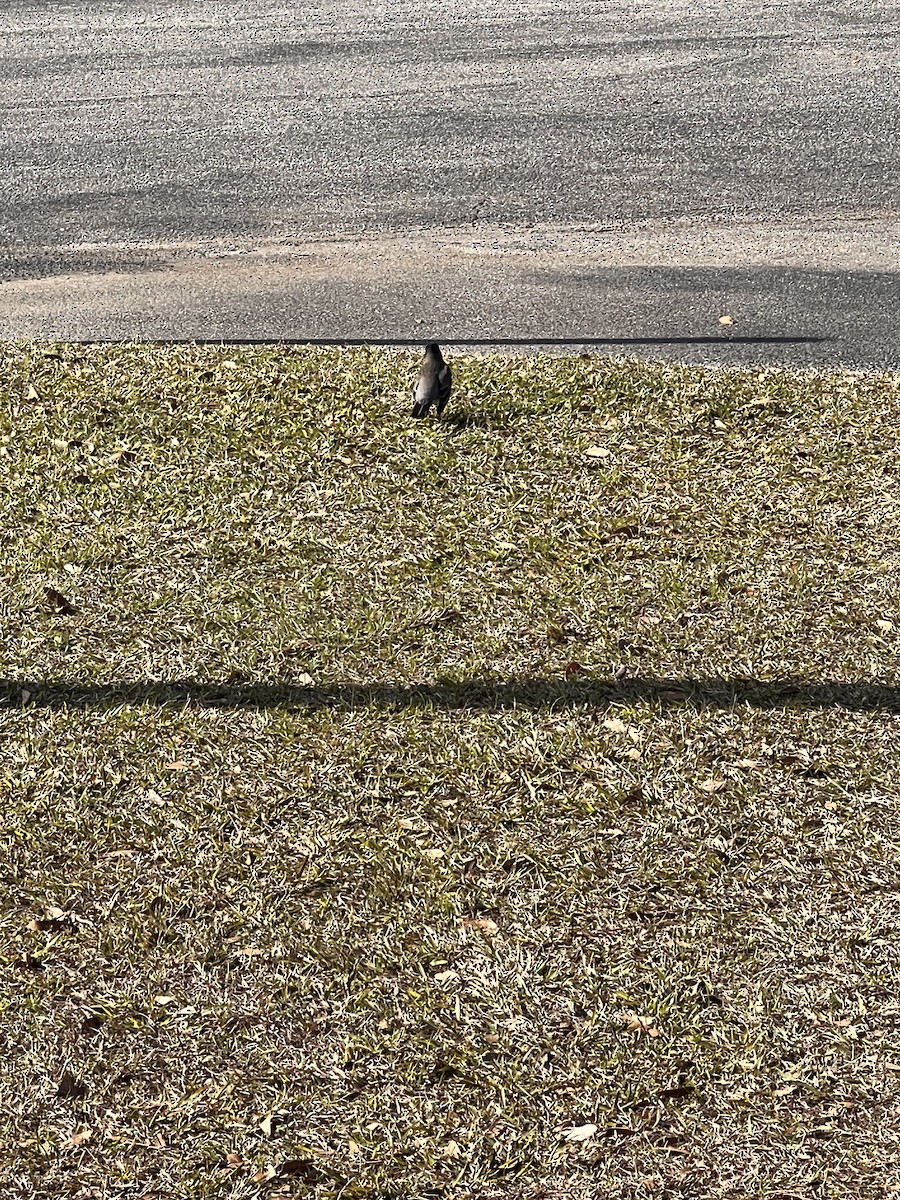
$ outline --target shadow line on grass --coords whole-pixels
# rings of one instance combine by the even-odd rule
[[[105,709],[122,705],[296,710],[381,708],[492,711],[515,709],[588,708],[603,710],[618,705],[649,703],[664,707],[679,706],[724,709],[742,705],[760,709],[842,709],[854,712],[900,712],[900,684],[785,679],[768,681],[742,677],[728,678],[648,677],[638,676],[620,679],[527,677],[511,680],[480,678],[464,681],[444,680],[428,683],[341,683],[302,685],[288,681],[205,681],[187,678],[164,681],[141,680],[105,683],[0,679],[0,706],[52,709]]]

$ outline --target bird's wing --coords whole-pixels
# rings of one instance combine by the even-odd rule
[[[428,377],[424,371],[419,374],[414,386],[413,395],[417,402],[424,402],[431,399],[433,380]]]
[[[452,374],[449,365],[445,364],[439,373],[437,378],[437,382],[439,402],[439,406],[442,410],[450,398],[452,382]]]

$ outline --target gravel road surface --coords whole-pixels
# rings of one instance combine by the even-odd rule
[[[617,341],[614,350],[701,361],[900,368],[897,330],[900,290],[900,3],[684,3],[679,0],[477,3],[464,0],[337,3],[50,3],[4,3],[0,17],[0,337],[393,339]]]

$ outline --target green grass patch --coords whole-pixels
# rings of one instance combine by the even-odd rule
[[[420,356],[378,351],[0,347],[0,1170],[23,1195],[88,1197],[716,1197],[887,1197],[900,1175],[898,941],[900,379],[728,372],[585,358],[454,359],[455,392],[444,420],[412,421],[410,385]]]

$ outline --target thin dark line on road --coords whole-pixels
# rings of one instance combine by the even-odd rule
[[[171,338],[133,339],[57,339],[73,345],[89,346],[126,345],[139,341],[146,345],[171,346],[197,345],[202,346],[312,346],[335,347],[366,346],[421,346],[430,341],[436,341],[443,345],[473,346],[592,346],[647,345],[698,345],[817,344],[833,340],[825,336],[774,336],[727,336],[615,337],[465,338],[433,336],[414,338],[313,338],[303,337],[281,338],[270,337],[250,338]]]

